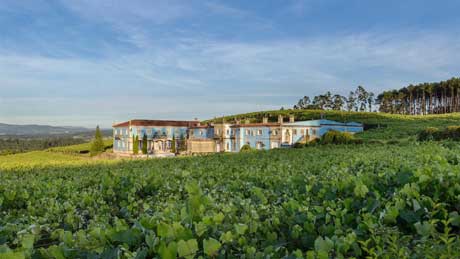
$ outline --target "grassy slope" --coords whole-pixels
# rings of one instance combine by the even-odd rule
[[[75,166],[99,163],[104,163],[108,162],[111,163],[115,162],[111,160],[91,159],[88,154],[79,154],[82,152],[86,152],[90,147],[91,143],[85,143],[83,144],[73,145],[69,146],[52,148],[45,150],[4,156],[0,156],[0,170],[19,169],[23,168],[25,169],[29,168],[53,166]],[[110,147],[112,144],[112,140],[104,140],[106,147]]]
[[[261,121],[264,116],[269,116],[271,121],[276,121],[279,114],[288,117],[290,114],[295,115],[296,120],[308,120],[321,118],[321,114],[324,114],[324,118],[339,121],[353,121],[363,123],[371,128],[360,134],[360,138],[369,139],[379,139],[383,140],[407,138],[416,135],[418,131],[429,126],[436,127],[444,127],[452,125],[460,125],[460,113],[456,113],[439,115],[414,116],[406,115],[399,115],[379,113],[357,112],[325,111],[313,110],[278,110],[272,111],[255,112],[224,117],[224,120],[229,121],[236,119],[249,119],[253,122]],[[210,121],[222,121],[221,117]]]
[[[64,153],[72,153],[76,154],[85,153],[89,153],[89,151],[91,147],[91,142],[87,142],[89,143],[86,143],[75,145],[59,147],[51,148],[45,151],[53,152]],[[113,145],[113,140],[111,139],[105,139],[104,142],[105,148],[111,148]]]

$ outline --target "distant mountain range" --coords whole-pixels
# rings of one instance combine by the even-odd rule
[[[82,127],[53,126],[45,125],[16,125],[0,123],[0,136],[24,136],[47,135],[66,135],[70,134],[90,132],[95,130]]]

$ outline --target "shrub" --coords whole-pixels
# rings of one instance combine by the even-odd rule
[[[303,143],[298,142],[294,144],[293,147],[294,148],[301,148],[305,147],[305,144]]]
[[[319,139],[316,138],[306,143],[305,146],[315,146],[319,144]]]
[[[242,146],[240,150],[242,152],[248,152],[253,150],[250,146],[249,144],[246,144]]]
[[[460,126],[449,126],[443,133],[443,139],[447,139],[458,140],[456,141],[460,140]]]
[[[330,130],[321,137],[320,142],[322,144],[345,144],[352,143],[354,138],[353,135],[347,132],[343,132],[332,130]]]
[[[426,128],[419,133],[417,138],[420,142],[421,141],[438,140],[440,136],[440,130],[437,128],[433,127],[430,127]]]

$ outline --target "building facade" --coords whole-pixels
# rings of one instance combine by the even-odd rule
[[[189,138],[187,142],[187,149],[189,153],[237,152],[240,151],[243,146],[247,145],[252,148],[260,150],[266,150],[284,147],[290,147],[297,143],[306,143],[320,137],[330,130],[334,130],[343,132],[356,133],[363,131],[363,125],[355,122],[350,122],[344,123],[323,119],[319,120],[301,121],[296,122],[292,116],[289,118],[289,122],[284,122],[284,118],[281,115],[276,123],[269,123],[267,117],[260,123],[242,123],[238,120],[233,124],[220,123],[204,125],[199,125],[190,129]]]
[[[146,145],[149,154],[158,154],[171,153],[173,145],[185,147],[188,154],[224,152],[239,152],[243,146],[247,145],[254,149],[263,150],[285,147],[290,147],[297,143],[305,143],[320,137],[330,130],[353,133],[363,132],[363,125],[355,122],[349,122],[343,123],[325,119],[304,121],[295,121],[293,116],[289,117],[289,122],[285,122],[283,117],[279,116],[277,122],[268,122],[268,118],[264,118],[261,123],[254,123],[237,121],[233,123],[223,123],[201,124],[196,121],[166,121],[134,120],[114,125],[114,153],[133,154],[133,143],[137,138],[139,142],[139,151]],[[148,138],[146,143],[142,140],[144,135]]]
[[[154,154],[171,153],[173,144],[177,148],[183,144],[185,147],[188,136],[188,129],[200,123],[196,121],[176,121],[154,120],[131,120],[129,121],[113,125],[113,138],[114,142],[113,147],[114,153],[125,154],[133,154],[134,144],[137,138],[139,150],[139,153],[146,144],[148,154]],[[144,143],[144,135],[147,141]]]

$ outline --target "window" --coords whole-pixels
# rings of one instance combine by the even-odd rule
[[[262,135],[262,130],[258,130],[257,133],[257,135]]]
[[[250,135],[250,130],[248,128],[246,131],[246,135]]]
[[[201,129],[199,132],[200,136],[203,136],[203,131]]]
[[[231,130],[227,129],[227,133],[225,134],[230,135],[230,131]]]
[[[261,148],[262,150],[263,144],[262,142],[261,142],[257,142],[256,145],[256,149],[260,150]]]
[[[216,134],[219,135],[221,134],[221,130],[219,129],[217,129]]]
[[[274,136],[278,135],[278,130],[273,130],[273,134]]]
[[[228,150],[230,150],[230,145],[227,141],[226,148]]]
[[[293,129],[293,135],[296,135],[297,133],[297,129]]]
[[[316,135],[316,129],[312,129],[312,135]]]

